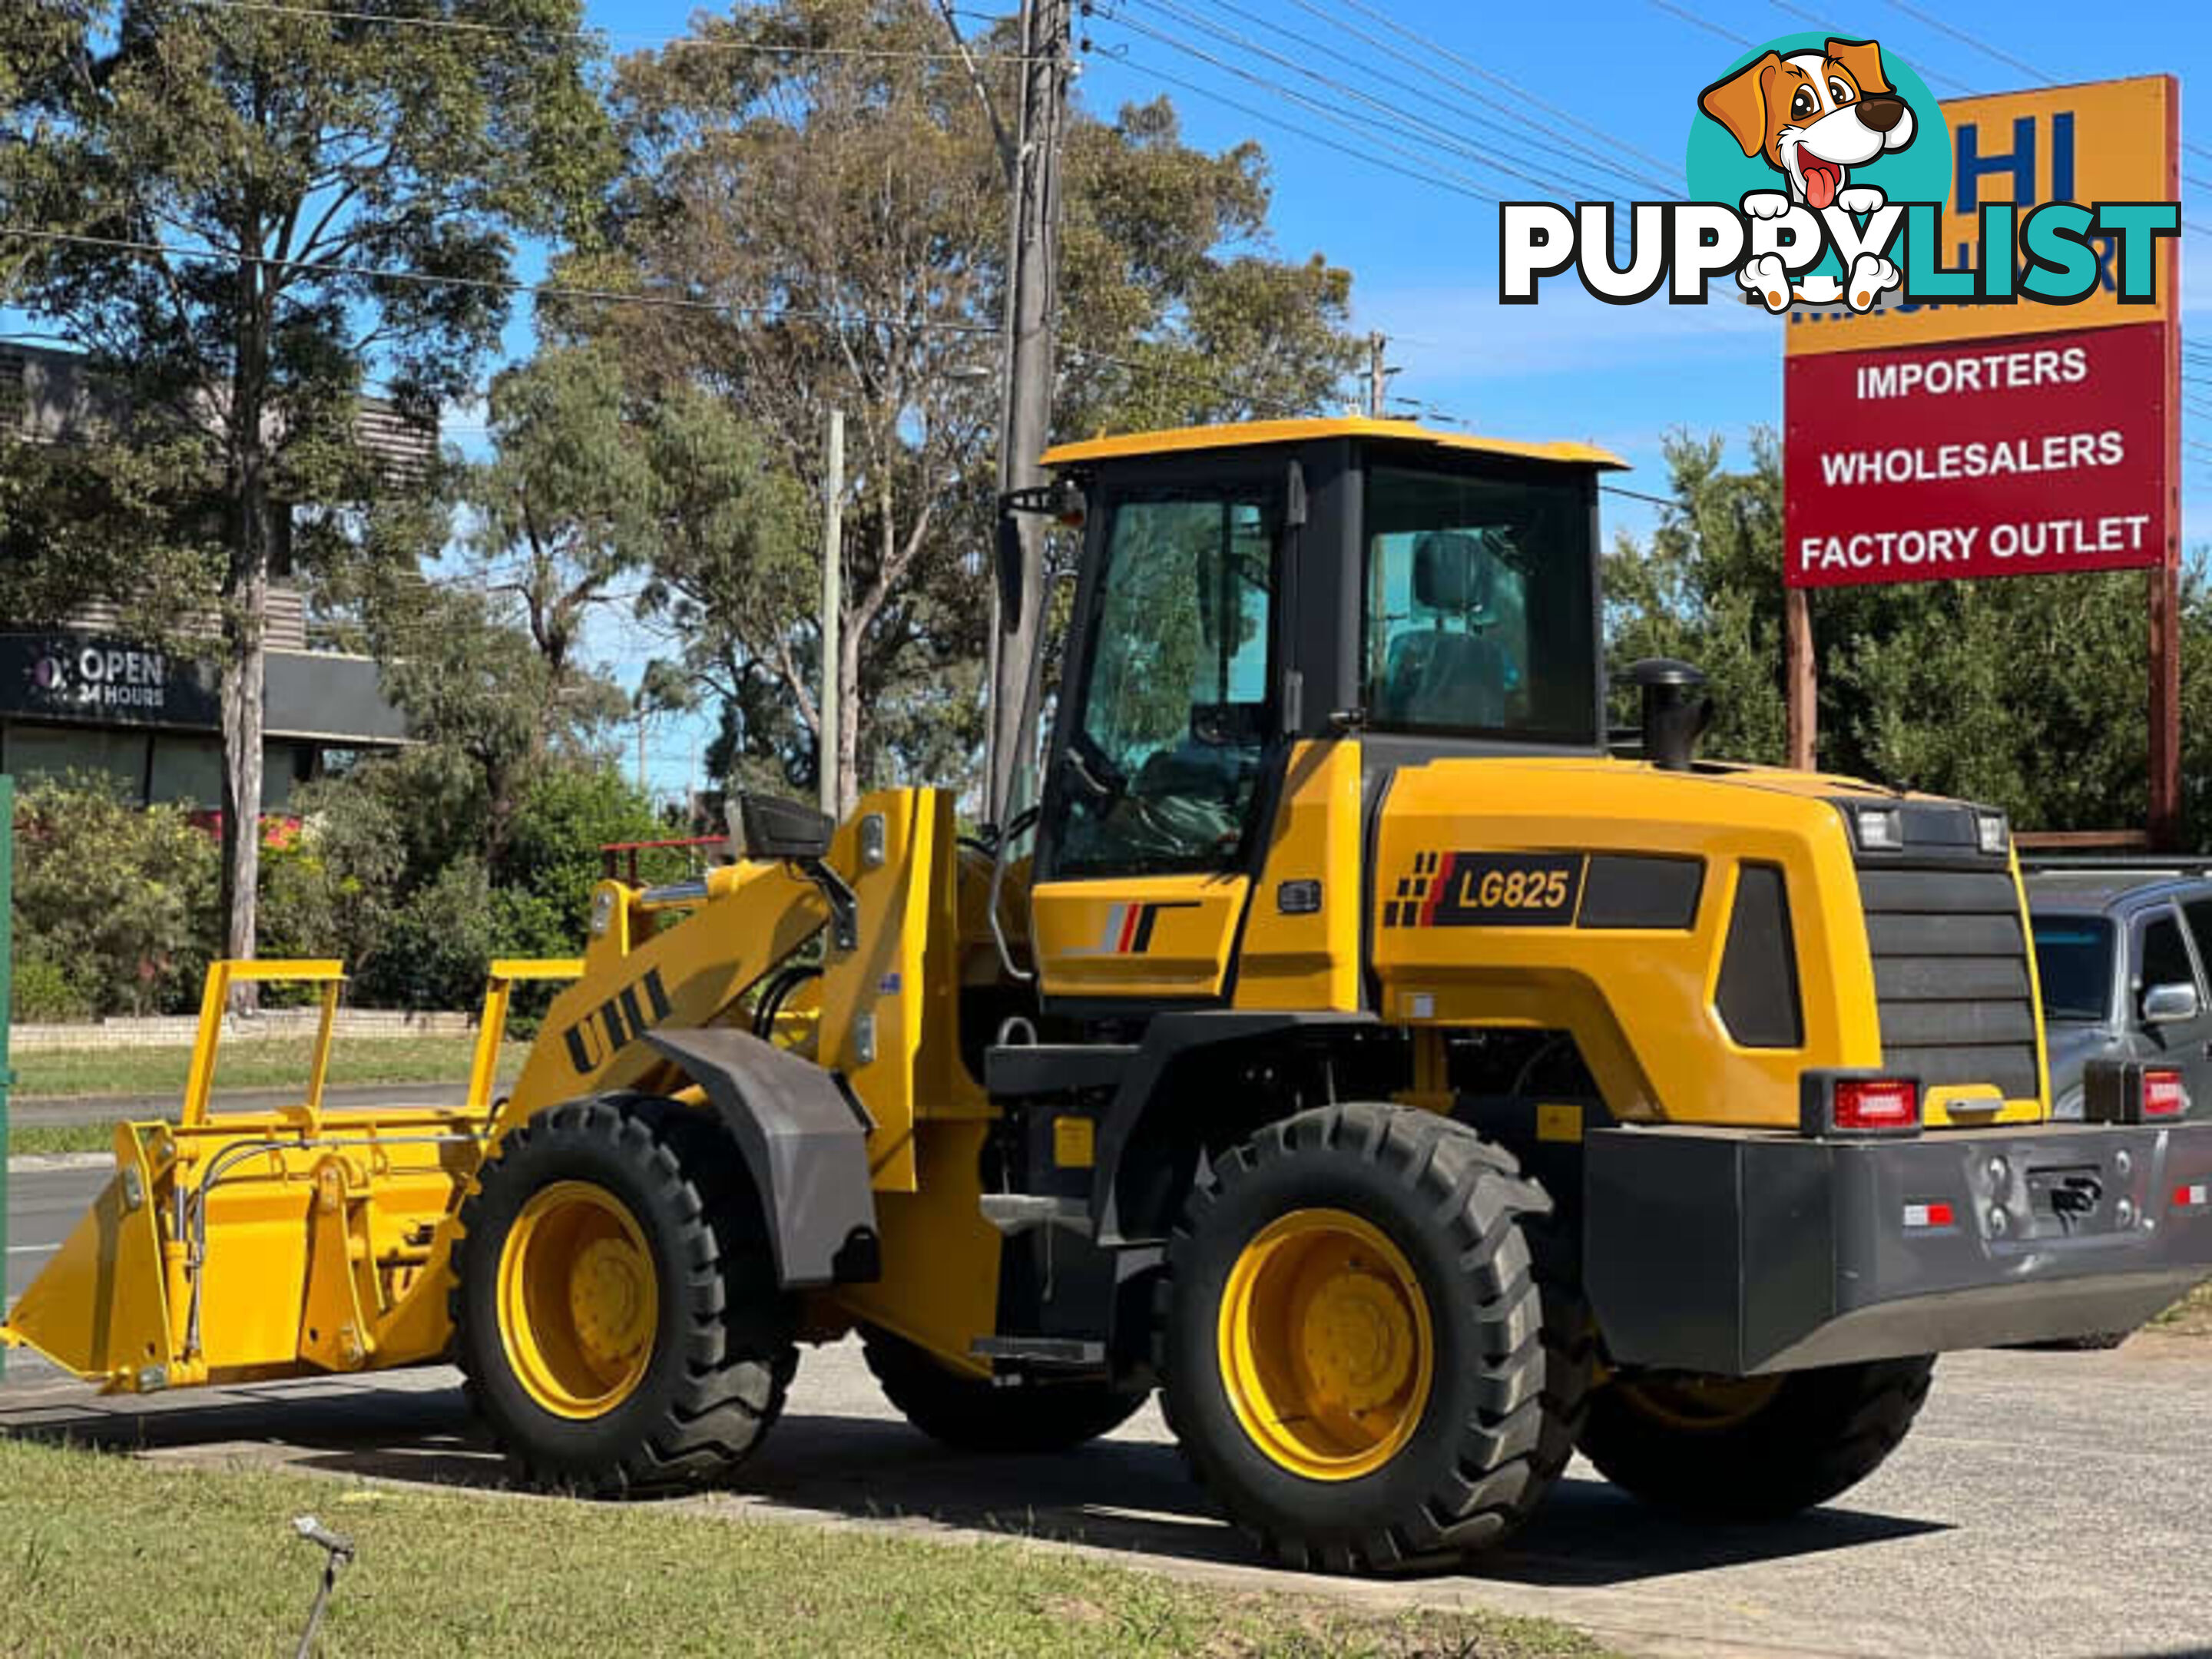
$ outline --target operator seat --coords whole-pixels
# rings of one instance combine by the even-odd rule
[[[1431,626],[1405,630],[1392,640],[1387,653],[1379,714],[1387,720],[1409,720],[1430,726],[1493,728],[1505,725],[1510,671],[1505,652],[1476,629],[1487,621],[1492,590],[1492,559],[1477,538],[1462,532],[1424,532],[1415,542],[1412,593],[1416,612],[1429,613]]]

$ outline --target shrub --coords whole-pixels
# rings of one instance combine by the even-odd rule
[[[86,1013],[188,1012],[197,1006],[201,981],[218,940],[219,848],[178,806],[140,809],[108,781],[73,775],[65,781],[35,782],[17,797],[14,864],[15,930],[19,960],[45,963],[51,971],[33,973],[42,994],[56,994],[58,981],[72,988]]]
[[[40,954],[31,954],[19,949],[13,964],[9,1018],[15,1022],[62,1022],[88,1020],[93,1016],[93,1000],[71,979],[62,965]]]

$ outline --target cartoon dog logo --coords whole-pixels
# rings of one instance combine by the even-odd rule
[[[1880,187],[1850,183],[1854,171],[1911,145],[1917,128],[1914,112],[1886,76],[1879,43],[1830,38],[1822,51],[1781,55],[1771,50],[1701,93],[1698,107],[1728,131],[1747,157],[1761,157],[1784,179],[1788,190],[1745,194],[1741,208],[1755,218],[1779,218],[1796,204],[1820,212],[1835,206],[1853,216],[1876,212],[1887,199]],[[1815,304],[1831,304],[1845,296],[1855,309],[1867,310],[1900,279],[1892,261],[1864,253],[1854,261],[1844,283],[1823,275],[1808,276],[1795,285],[1795,297]],[[1790,305],[1793,288],[1778,257],[1750,261],[1739,274],[1739,281],[1778,313]]]

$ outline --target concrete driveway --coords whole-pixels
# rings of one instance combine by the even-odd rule
[[[732,1492],[681,1501],[718,1514],[1040,1536],[1142,1557],[1147,1565],[1250,1588],[1296,1586],[1376,1605],[1477,1605],[1565,1619],[1631,1650],[1672,1654],[2098,1656],[2212,1651],[2212,1488],[2203,1474],[2212,1413],[2212,1343],[2152,1334],[2106,1354],[1966,1353],[1948,1358],[1917,1431],[1881,1472],[1834,1505],[1779,1525],[1691,1528],[1623,1498],[1580,1462],[1516,1546],[1459,1576],[1379,1583],[1313,1579],[1259,1568],[1187,1478],[1155,1408],[1085,1451],[1047,1459],[975,1460],[941,1450],[889,1413],[851,1343],[808,1353],[785,1418]],[[108,1402],[15,1355],[0,1399],[0,1431],[40,1432],[131,1447],[162,1461],[228,1463],[245,1459],[358,1476],[493,1486],[501,1468],[465,1415],[451,1371],[266,1385]],[[9,1284],[44,1243],[56,1241],[100,1178],[98,1170],[16,1176]]]

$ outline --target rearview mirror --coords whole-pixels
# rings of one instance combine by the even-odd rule
[[[1016,517],[1012,511],[1002,509],[999,518],[995,556],[1000,604],[1000,631],[1012,635],[1022,626],[1024,604],[1023,540]]]
[[[2153,986],[2143,994],[2142,1021],[2147,1026],[2184,1022],[2195,1018],[2200,1012],[2197,994],[2193,985],[2177,982]]]

